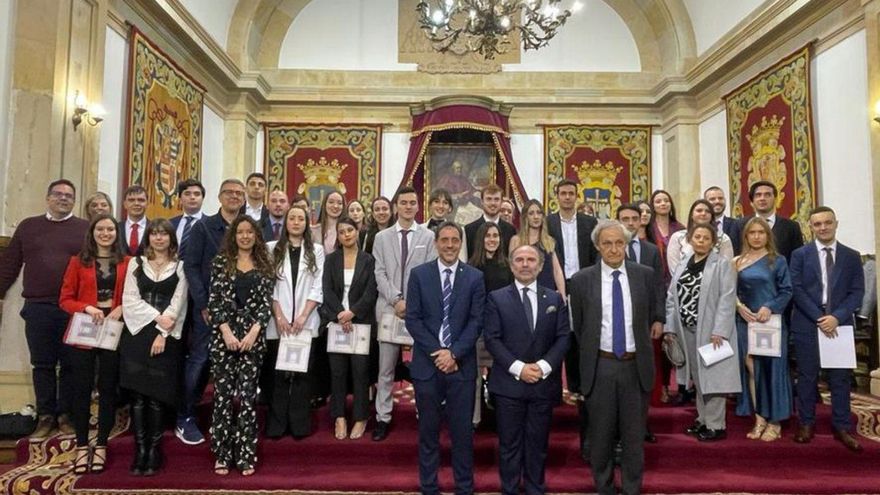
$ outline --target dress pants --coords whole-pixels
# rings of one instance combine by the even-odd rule
[[[726,394],[704,394],[701,387],[697,369],[700,365],[700,360],[697,349],[696,336],[694,329],[686,327],[683,332],[685,337],[685,348],[690,372],[696,391],[695,399],[698,413],[697,422],[712,430],[721,430],[726,429]]]
[[[418,427],[419,439],[418,448],[420,492],[424,495],[438,495],[440,491],[438,480],[438,473],[440,465],[440,430],[444,413],[447,421],[451,443],[451,459],[455,484],[455,494],[460,495],[470,495],[474,492],[473,471],[473,431],[472,420],[475,380],[450,379],[448,375],[439,371],[429,380],[413,380],[417,405],[419,413]]]
[[[88,446],[91,396],[97,370],[97,389],[99,394],[97,446],[106,446],[110,432],[115,422],[116,403],[119,380],[119,355],[117,351],[101,349],[84,349],[69,347],[67,351],[71,369],[71,388],[70,395],[73,420],[78,446]]]
[[[589,418],[590,462],[597,493],[601,495],[615,495],[614,480],[614,451],[618,437],[622,445],[621,466],[621,494],[631,495],[640,493],[644,468],[644,438],[645,432],[644,401],[649,401],[649,394],[643,392],[640,385],[636,360],[619,361],[615,359],[599,358],[592,390],[585,400]]]
[[[379,369],[377,385],[375,405],[377,421],[389,423],[392,417],[393,401],[392,392],[394,384],[394,379],[395,371],[400,353],[400,345],[383,342],[379,342]]]
[[[50,415],[54,416],[70,412],[70,375],[71,371],[67,356],[69,347],[64,344],[62,339],[71,316],[53,303],[45,303],[25,302],[20,314],[25,323],[25,332],[30,358],[38,415]]]
[[[327,353],[331,372],[331,388],[330,415],[333,419],[345,417],[345,409],[349,375],[351,377],[353,401],[352,421],[362,421],[368,419],[369,411],[368,383],[369,379],[369,355],[363,355],[332,353]]]
[[[505,495],[518,495],[520,491],[520,480],[522,479],[525,495],[539,495],[545,493],[545,467],[549,434],[554,404],[558,401],[553,401],[543,398],[510,398],[495,394],[494,398],[497,414],[497,428],[499,439],[499,471],[501,482],[501,493]]]
[[[202,396],[205,384],[202,377],[209,359],[209,350],[213,329],[204,321],[201,312],[192,307],[192,327],[188,341],[188,351],[184,365],[183,390],[184,395],[178,415],[178,419],[185,419],[195,416],[195,408]]]
[[[791,333],[797,362],[797,405],[799,421],[802,425],[815,425],[815,406],[819,400],[817,386],[820,364],[817,329],[813,328],[805,330],[799,329]],[[831,393],[832,413],[832,425],[835,430],[852,431],[850,401],[851,377],[852,369],[826,369],[829,388]]]
[[[252,350],[244,352],[223,351],[219,353],[219,359],[212,363],[214,378],[214,403],[211,432],[211,448],[216,460],[230,466],[234,465],[241,470],[255,467],[257,459],[256,451],[257,441],[256,393],[259,372],[265,352]],[[238,413],[233,415],[233,398],[239,396],[240,406]]]

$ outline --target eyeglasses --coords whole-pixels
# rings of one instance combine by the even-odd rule
[[[238,196],[242,197],[245,195],[245,191],[231,190],[224,190],[220,193],[229,196]]]
[[[52,198],[59,199],[63,199],[74,200],[75,198],[75,194],[73,193],[65,193],[58,191],[53,191],[49,194]]]

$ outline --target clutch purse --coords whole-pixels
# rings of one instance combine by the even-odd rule
[[[669,360],[674,366],[679,367],[684,366],[686,359],[684,349],[681,340],[677,334],[670,333],[665,335],[662,341],[661,348]]]

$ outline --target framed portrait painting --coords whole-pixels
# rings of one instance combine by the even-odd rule
[[[429,199],[431,191],[442,188],[449,192],[453,200],[453,210],[449,218],[460,225],[465,225],[475,220],[483,213],[480,197],[480,192],[484,187],[493,182],[496,172],[496,150],[492,145],[436,144],[429,145],[425,155],[423,211],[427,213],[429,209]]]

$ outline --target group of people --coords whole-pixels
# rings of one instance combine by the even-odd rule
[[[679,223],[670,193],[658,189],[649,200],[620,206],[613,220],[599,220],[578,210],[578,184],[564,179],[553,187],[560,209],[550,215],[536,199],[521,205],[518,226],[513,225],[515,207],[493,183],[479,192],[483,215],[464,227],[448,220],[454,201],[447,190],[431,191],[426,222],[417,223],[420,199],[415,188],[401,187],[392,198],[376,197],[368,207],[335,191],[324,195],[315,222],[310,201],[275,190],[266,197],[266,176],[254,172],[246,180],[224,179],[218,194],[221,209],[212,216],[201,212],[206,189],[193,178],[178,184],[181,215],[170,219],[146,219],[148,190],[133,184],[123,194],[124,219],[116,221],[108,195],[96,192],[84,204],[89,220],[74,217],[75,186],[63,178],[48,185],[46,214],[22,220],[0,262],[0,297],[5,294],[23,269],[23,311],[39,417],[35,438],[43,438],[56,428],[77,438],[74,473],[101,472],[107,461],[107,442],[120,400],[128,400],[136,448],[131,473],[152,476],[163,466],[161,444],[166,413],[177,412],[175,435],[187,445],[205,441],[194,411],[205,391],[207,363],[213,376],[213,410],[210,428],[215,474],[254,474],[257,464],[257,402],[267,404],[266,437],[311,435],[313,409],[329,399],[335,439],[364,437],[370,418],[370,386],[375,386],[373,441],[383,441],[392,431],[394,377],[404,346],[376,336],[380,321],[402,321],[413,341],[409,373],[417,403],[419,478],[422,493],[439,493],[440,429],[445,417],[452,442],[452,464],[457,493],[473,492],[473,430],[481,422],[480,393],[485,378],[496,411],[502,493],[544,493],[544,466],[553,408],[561,401],[563,379],[580,406],[582,455],[590,462],[598,493],[614,493],[614,465],[620,463],[622,492],[639,493],[644,465],[644,441],[656,441],[648,423],[649,405],[679,399],[693,389],[698,415],[686,432],[705,442],[726,438],[726,402],[736,396],[736,414],[755,417],[748,438],[769,442],[782,437],[781,423],[798,410],[797,443],[808,443],[813,437],[820,365],[818,339],[835,336],[839,325],[851,325],[865,290],[859,254],[836,240],[837,219],[830,207],[815,207],[808,220],[814,241],[805,245],[798,224],[776,214],[777,189],[771,182],[755,182],[748,191],[755,215],[736,220],[725,216],[724,191],[714,186],[691,205],[685,224]],[[116,351],[65,344],[65,332],[74,313],[85,313],[98,325],[106,318],[126,324]],[[851,433],[849,404],[850,370],[828,369],[835,437],[853,452],[862,449]],[[306,372],[275,370],[281,339],[310,334],[311,348]],[[364,324],[372,329],[368,354],[326,352],[330,323],[349,333]],[[768,323],[774,317],[781,319],[779,357],[749,354],[749,323]],[[94,446],[89,446],[89,407],[94,384],[99,392],[98,431]],[[733,356],[708,366],[699,356],[701,347],[732,349]],[[789,371],[789,340],[797,361],[796,386]],[[349,391],[353,397],[350,416],[345,410]]]

